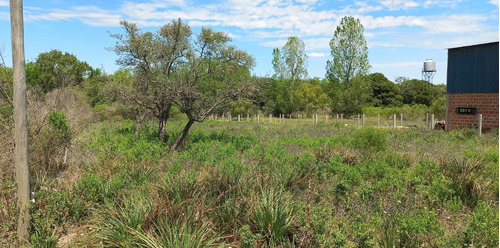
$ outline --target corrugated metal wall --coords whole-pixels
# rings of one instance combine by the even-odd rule
[[[447,81],[447,93],[499,93],[499,43],[497,42],[472,46],[448,49],[448,56]]]

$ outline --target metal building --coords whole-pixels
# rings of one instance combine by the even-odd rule
[[[447,86],[447,103],[446,130],[451,130],[453,129],[479,125],[479,115],[482,114],[482,122],[483,130],[486,130],[499,127],[499,42],[495,42],[476,45],[448,49]]]

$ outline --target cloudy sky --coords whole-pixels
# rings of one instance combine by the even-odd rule
[[[173,19],[182,18],[197,33],[201,26],[228,33],[233,39],[233,44],[253,55],[258,61],[253,74],[264,76],[272,74],[272,48],[283,46],[288,36],[297,36],[305,42],[309,60],[309,76],[324,78],[326,61],[330,58],[329,41],[343,16],[350,15],[359,19],[365,28],[365,36],[369,49],[369,59],[372,66],[371,72],[382,72],[390,81],[399,76],[420,79],[424,59],[435,59],[438,69],[433,83],[446,83],[446,72],[447,48],[497,41],[499,37],[499,0],[361,0],[357,1],[339,0],[224,0],[211,1],[191,0],[102,0],[45,0],[24,0],[26,61],[32,61],[41,53],[56,49],[76,55],[80,60],[87,61],[91,66],[102,68],[110,74],[119,68],[115,63],[116,55],[105,49],[116,44],[109,34],[123,32],[119,24],[120,19],[135,22],[144,30],[154,31]],[[9,0],[0,0],[0,44],[7,64],[11,66]]]

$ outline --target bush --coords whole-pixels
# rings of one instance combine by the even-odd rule
[[[354,136],[354,140],[353,142],[355,147],[359,149],[363,149],[375,151],[380,151],[386,148],[387,142],[386,131],[382,130],[369,126],[365,126],[360,129],[355,131]]]
[[[484,202],[480,202],[473,211],[472,216],[472,220],[471,222],[465,231],[464,238],[465,238],[464,243],[470,246],[485,247],[498,247],[499,241],[499,218],[498,209],[493,209]]]

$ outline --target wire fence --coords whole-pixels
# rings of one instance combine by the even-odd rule
[[[302,114],[281,114],[278,116],[259,114],[250,114],[233,116],[224,114],[220,115],[211,115],[209,118],[210,120],[226,122],[248,122],[266,124],[312,125],[325,124],[338,124],[346,126],[374,126],[382,128],[420,128],[430,130],[436,128],[440,128],[444,129],[444,122],[436,119],[434,114],[428,113],[424,115],[410,118],[404,114],[380,115],[382,114],[372,115],[359,114],[357,115],[345,116],[342,114],[315,114],[307,117]]]

